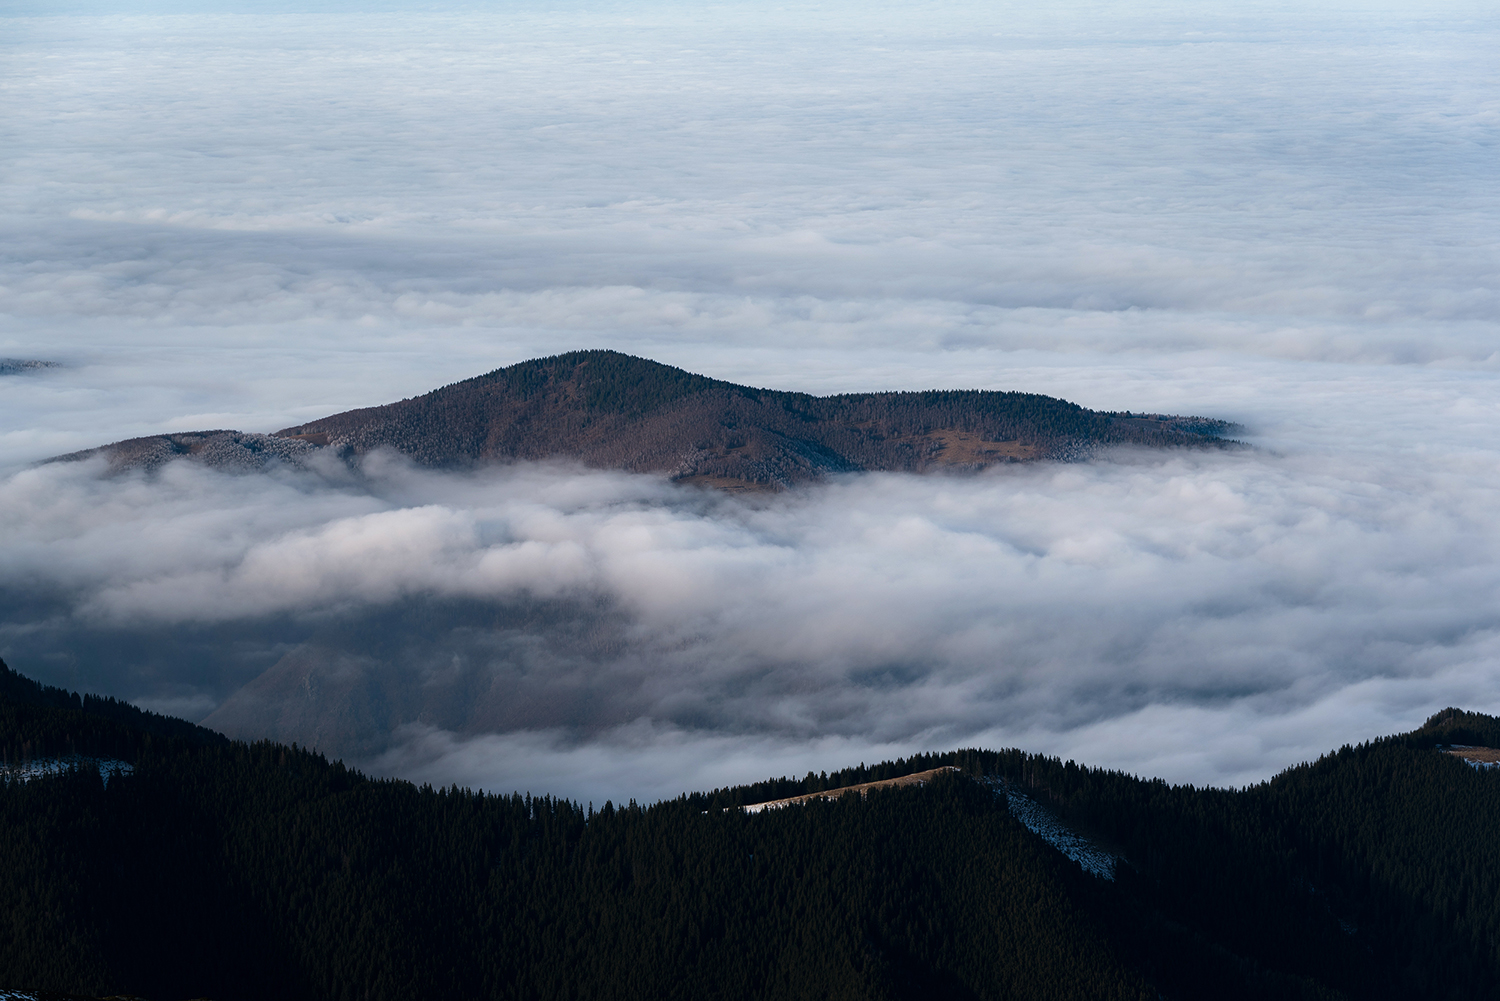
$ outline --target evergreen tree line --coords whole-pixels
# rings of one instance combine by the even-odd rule
[[[85,755],[131,761],[142,747],[157,738],[175,738],[188,741],[228,744],[227,737],[185,721],[146,711],[112,698],[77,693],[37,683],[16,673],[0,660],[0,765],[17,765],[29,760]]]
[[[1490,998],[1500,978],[1500,859],[1493,843],[1500,777],[1435,751],[1436,745],[1480,742],[1500,721],[1449,710],[1415,733],[1346,748],[1242,791],[1175,786],[1016,751],[964,750],[696,794],[649,806],[587,806],[545,796],[489,795],[370,778],[294,745],[232,743],[188,724],[41,686],[0,669],[0,742],[127,758],[136,770],[105,783],[94,769],[0,786],[0,987],[173,998],[929,998]],[[1020,789],[1123,856],[1113,883],[1090,876],[1016,821],[998,788]],[[928,783],[747,815],[739,806],[941,767],[961,769]]]

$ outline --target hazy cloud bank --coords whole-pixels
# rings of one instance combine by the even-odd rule
[[[935,5],[480,7],[457,12],[146,11],[6,18],[0,84],[11,98],[1,150],[0,355],[67,363],[5,380],[0,408],[0,653],[43,679],[370,755],[382,770],[439,780],[619,799],[962,743],[1022,745],[1192,781],[1243,782],[1340,742],[1408,726],[1442,704],[1497,709],[1495,653],[1500,201],[1494,181],[1499,32],[1492,8],[1455,1],[1414,11],[1407,5]],[[416,473],[395,462],[238,478],[175,465],[156,479],[98,480],[89,466],[24,468],[29,461],[134,435],[221,427],[256,432],[403,397],[535,355],[595,346],[628,350],[733,381],[816,392],[961,386],[1046,392],[1099,408],[1199,413],[1245,422],[1263,451],[1227,456],[1122,455],[1097,465],[1017,468],[967,480],[861,477],[751,505],[642,478],[524,466],[469,478]]]
[[[639,477],[525,465],[464,477],[419,472],[391,459],[373,461],[358,481],[289,470],[269,477],[221,475],[178,462],[156,479],[99,480],[88,464],[44,467],[14,475],[0,489],[7,516],[1,570],[7,592],[52,597],[45,619],[26,623],[23,609],[7,609],[6,639],[14,647],[122,628],[144,636],[257,622],[291,654],[281,686],[353,672],[379,688],[391,703],[379,719],[408,739],[383,764],[413,771],[521,778],[555,772],[561,759],[604,769],[615,743],[646,755],[717,761],[727,770],[765,756],[802,761],[820,747],[907,749],[1000,740],[1094,751],[1092,759],[1198,781],[1241,782],[1326,745],[1418,719],[1440,703],[1495,704],[1500,538],[1490,517],[1500,472],[1410,458],[1399,472],[1358,458],[1124,453],[1104,463],[1010,468],[970,478],[863,476],[751,504]],[[339,750],[379,746],[384,736],[277,709],[271,718]],[[363,640],[417,601],[428,635],[403,627],[398,649]],[[220,698],[235,686],[205,663],[201,690]],[[1143,718],[1167,740],[1125,739]],[[1289,719],[1321,722],[1287,744]]]

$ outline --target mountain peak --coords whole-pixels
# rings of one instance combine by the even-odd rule
[[[519,398],[528,399],[551,390],[567,392],[586,410],[601,413],[638,415],[652,411],[688,396],[718,387],[743,388],[652,360],[607,349],[587,349],[524,361],[433,392],[441,393],[484,380],[500,383]]]
[[[104,451],[116,468],[152,467],[180,455],[237,470],[279,461],[301,462],[311,450],[329,448],[347,457],[382,449],[401,453],[419,465],[448,469],[519,460],[568,459],[588,466],[665,475],[672,479],[733,490],[778,489],[840,473],[867,471],[915,472],[975,470],[1000,463],[1046,459],[1076,459],[1113,445],[1223,447],[1230,424],[1209,419],[1098,412],[1042,394],[977,390],[859,393],[823,397],[739,385],[612,350],[594,348],[528,360],[391,404],[348,411],[261,436],[229,431],[150,436],[63,457],[77,460]]]

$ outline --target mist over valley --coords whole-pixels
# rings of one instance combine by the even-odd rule
[[[1459,3],[1434,11],[942,7],[780,11],[618,5],[593,11],[116,11],[83,6],[65,15],[16,8],[7,18],[5,80],[17,95],[0,266],[0,356],[16,360],[0,380],[0,656],[37,679],[348,756],[380,774],[591,798],[652,797],[961,745],[1018,746],[1175,780],[1238,786],[1368,734],[1407,731],[1445,705],[1495,712],[1497,419],[1491,17]],[[610,351],[716,380],[692,415],[594,414],[595,440],[554,407],[533,440],[518,408],[501,422],[417,418],[424,393],[572,351]],[[823,401],[955,389],[1046,398],[1145,433],[1138,415],[1197,415],[1231,423],[1245,448],[1167,448],[1141,437],[1064,455],[1065,436],[878,414],[826,414],[815,451],[735,386]],[[136,439],[140,462],[33,463]]]

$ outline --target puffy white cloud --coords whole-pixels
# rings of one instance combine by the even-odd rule
[[[625,475],[526,464],[462,476],[418,471],[390,458],[369,463],[357,486],[306,472],[237,477],[178,463],[157,478],[99,479],[87,464],[41,466],[0,483],[7,524],[0,583],[64,595],[74,627],[162,633],[213,624],[298,619],[374,632],[399,600],[589,608],[620,630],[611,642],[566,652],[540,673],[491,629],[468,622],[402,640],[400,657],[362,650],[412,685],[448,684],[416,650],[451,651],[483,680],[482,705],[546,705],[548,738],[520,716],[500,728],[529,747],[642,725],[679,743],[781,740],[794,749],[832,738],[889,749],[1025,737],[1041,747],[1095,747],[1108,763],[1151,764],[1192,781],[1241,781],[1285,763],[1285,746],[1265,734],[1352,698],[1358,711],[1295,748],[1359,738],[1372,717],[1409,726],[1448,700],[1495,709],[1500,543],[1488,502],[1500,488],[1500,468],[1416,455],[1390,460],[1325,452],[1288,456],[1259,451],[1222,454],[1123,452],[1096,463],[1008,467],[970,477],[857,476],[751,503]],[[554,643],[576,618],[543,618],[518,627],[534,643]],[[420,723],[423,710],[385,681],[398,722]],[[566,709],[581,691],[612,692],[610,709]],[[1167,738],[1175,726],[1195,734],[1193,749]],[[454,725],[473,736],[485,728],[472,713]],[[1155,734],[1132,749],[1124,736],[1140,726]]]

